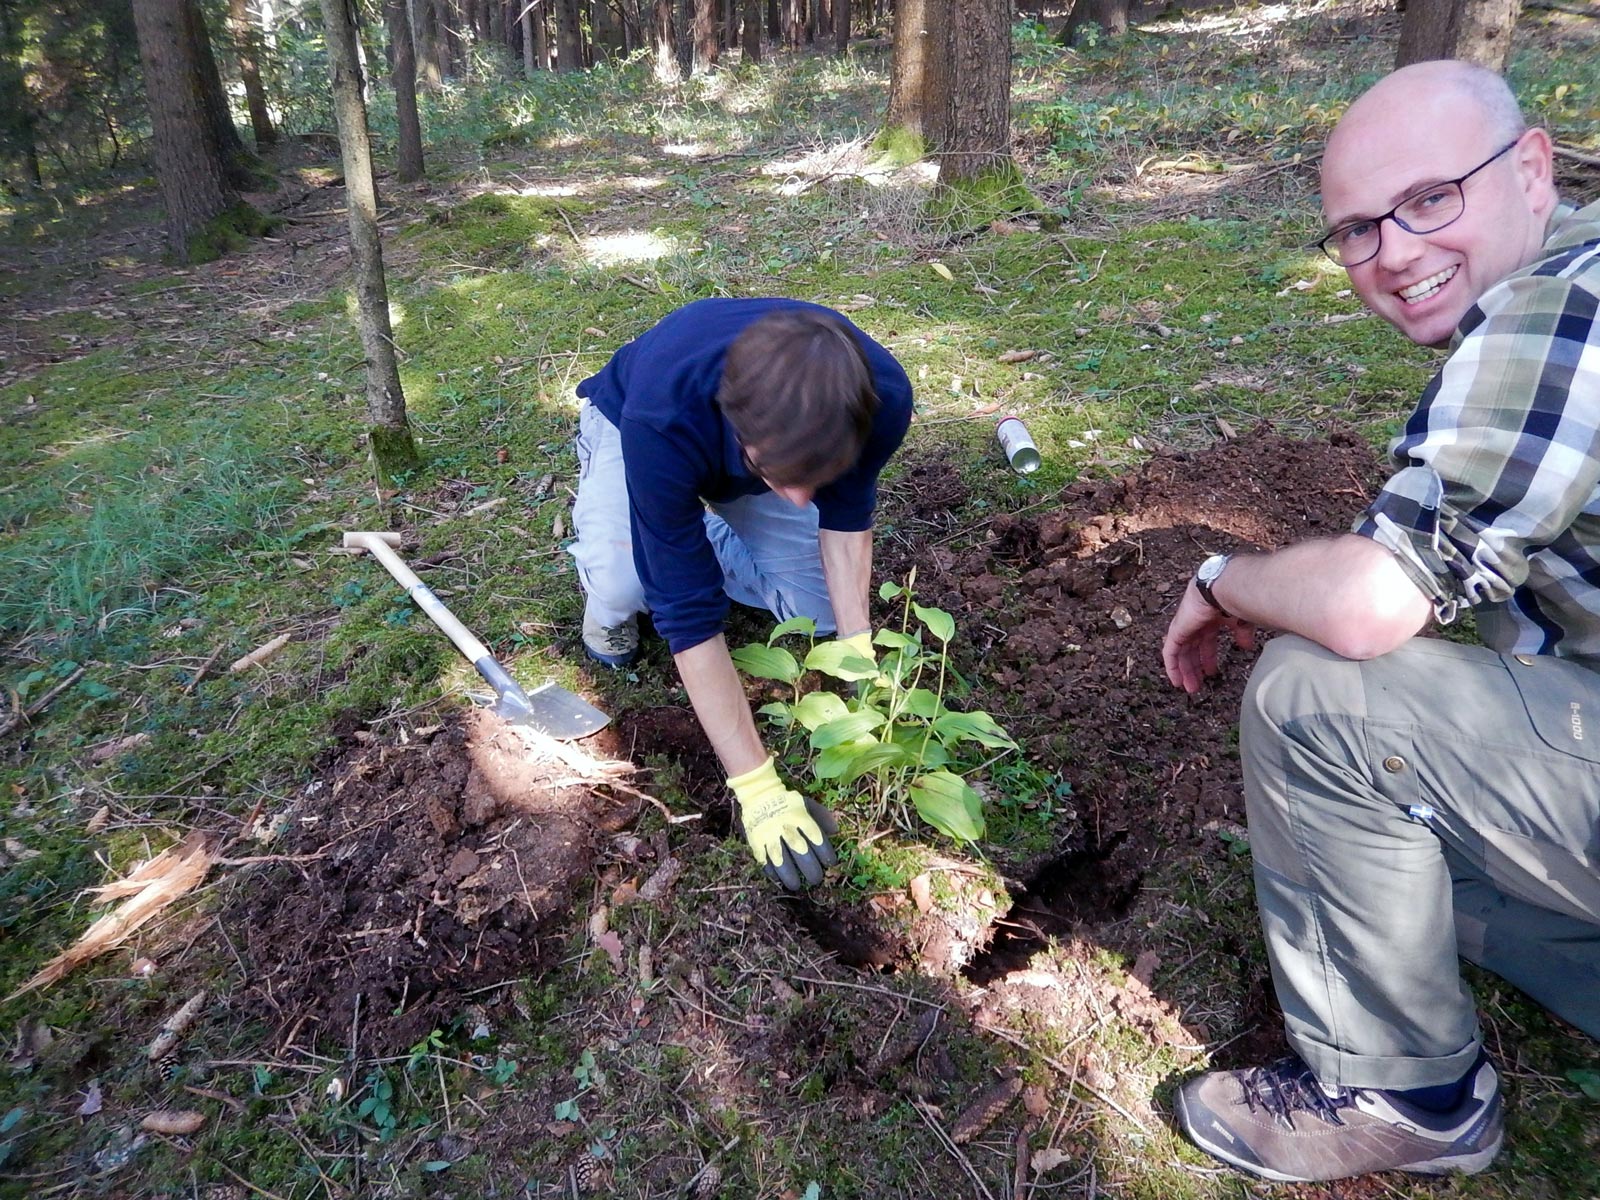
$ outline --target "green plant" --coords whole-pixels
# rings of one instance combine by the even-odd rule
[[[986,712],[953,710],[945,703],[949,678],[948,646],[955,635],[955,620],[945,611],[914,602],[914,571],[905,586],[887,581],[878,589],[881,600],[902,600],[900,627],[878,630],[872,642],[887,651],[876,664],[839,641],[815,642],[815,624],[806,617],[780,622],[764,644],[747,645],[733,652],[734,663],[751,676],[784,682],[794,688],[794,700],[770,702],[757,710],[782,728],[806,730],[812,775],[825,787],[840,790],[865,779],[874,822],[890,819],[909,828],[908,806],[942,834],[970,842],[984,836],[983,800],[959,773],[977,766],[962,756],[969,744],[1006,753],[1016,748],[1014,741]],[[855,685],[855,694],[847,699],[827,690],[802,691],[801,682],[809,670]],[[813,640],[803,662],[774,642],[787,635],[802,633]]]
[[[386,1073],[380,1070],[372,1073],[368,1078],[369,1094],[358,1104],[357,1117],[362,1120],[370,1119],[377,1128],[381,1139],[387,1141],[393,1136],[397,1128],[397,1118],[392,1106],[394,1095],[394,1088]]]

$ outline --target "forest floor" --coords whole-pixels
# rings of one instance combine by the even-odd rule
[[[805,54],[660,92],[642,64],[454,92],[430,103],[430,181],[383,188],[387,259],[407,396],[429,465],[394,491],[375,491],[360,457],[361,357],[348,314],[343,189],[313,141],[282,152],[274,238],[216,263],[177,271],[161,262],[159,214],[147,182],[14,213],[0,249],[0,632],[1,992],[14,993],[92,920],[86,893],[165,849],[199,847],[204,874],[112,953],[0,1006],[10,1040],[0,1091],[0,1196],[884,1197],[1600,1196],[1600,1049],[1491,976],[1469,974],[1510,1098],[1510,1139],[1493,1171],[1466,1181],[1383,1177],[1324,1187],[1274,1187],[1219,1168],[1174,1133],[1170,1093],[1193,1070],[1275,1057],[1284,1047],[1255,918],[1238,776],[1236,707],[1253,655],[1230,649],[1212,686],[1190,699],[1165,682],[1158,648],[1172,605],[1201,557],[1342,531],[1383,475],[1378,450],[1438,361],[1372,320],[1313,252],[1316,150],[1339,109],[1391,56],[1396,18],[1353,3],[1175,12],[1124,39],[1069,53],[1022,26],[1015,84],[1017,147],[1043,212],[957,232],[925,220],[926,172],[877,166],[866,147],[885,89],[881,49],[840,60]],[[918,386],[917,420],[881,491],[876,569],[954,619],[952,698],[993,715],[1019,744],[970,772],[985,803],[985,838],[961,844],[837,791],[844,861],[824,887],[792,897],[765,883],[730,830],[730,797],[658,640],[625,675],[590,672],[575,633],[580,604],[568,563],[575,383],[667,310],[704,295],[781,293],[835,305],[897,354]],[[527,684],[554,677],[612,714],[604,732],[571,746],[517,732],[462,701],[471,673],[374,563],[336,549],[351,527],[401,531],[407,558]],[[1600,152],[1600,34],[1583,17],[1541,10],[1524,18],[1512,81],[1565,145]],[[1000,411],[1026,418],[1046,466],[1013,477],[991,440]],[[1568,192],[1600,195],[1600,175],[1567,161]],[[740,612],[731,639],[764,642],[770,622]],[[189,997],[204,994],[167,1046],[150,1045]],[[772,729],[788,770],[802,770],[804,743]],[[227,665],[286,634],[285,644],[237,672]]]

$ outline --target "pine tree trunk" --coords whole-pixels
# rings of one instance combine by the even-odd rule
[[[246,190],[256,185],[255,158],[244,144],[236,127],[198,0],[189,0],[185,7],[186,14],[184,35],[189,39],[200,74],[201,94],[208,121],[212,124],[216,141],[222,152],[224,166],[229,182],[235,189]]]
[[[853,0],[834,0],[834,25],[835,51],[842,56],[847,54],[851,31]]]
[[[276,143],[277,134],[271,120],[259,71],[260,36],[259,31],[248,10],[248,0],[229,0],[229,25],[235,46],[255,142],[258,149]]]
[[[1469,62],[1503,73],[1510,56],[1514,29],[1522,7],[1522,0],[1408,0],[1395,62],[1396,67],[1437,59],[1452,58]]]
[[[724,31],[722,37],[722,48],[730,52],[739,45],[739,27],[741,12],[741,0],[720,0],[723,6]]]
[[[673,0],[654,0],[652,7],[651,37],[655,79],[660,83],[669,84],[678,82],[681,77],[676,36]]]
[[[952,17],[949,60],[953,68],[945,93],[946,124],[938,143],[938,189],[947,192],[956,185],[978,185],[981,207],[1013,208],[1027,196],[1010,145],[1010,14],[1007,0],[946,0]]]
[[[931,6],[945,0],[895,0],[890,94],[883,129],[878,141],[879,147],[903,157],[918,158],[929,143],[930,124],[926,101],[929,91],[928,75],[936,41],[930,28]]]
[[[583,70],[584,60],[580,19],[579,0],[556,0],[557,36],[557,52],[556,69],[560,72]]]
[[[715,69],[718,59],[717,22],[717,0],[694,0],[693,33],[694,55],[692,71],[695,75],[705,74]]]
[[[420,461],[409,427],[393,343],[377,218],[377,196],[358,60],[352,7],[356,0],[321,0],[327,37],[331,81],[345,176],[347,207],[361,338],[366,362],[366,396],[370,443],[380,479],[414,467]]]
[[[384,12],[393,59],[392,80],[395,93],[398,134],[397,159],[397,175],[399,182],[408,183],[423,178],[424,160],[416,92],[416,60],[407,10],[406,0],[385,0]]]
[[[783,27],[780,6],[780,0],[766,0],[766,20],[768,41],[775,46],[781,43],[783,36]]]
[[[21,54],[21,36],[20,23],[13,15],[11,9],[12,0],[0,0],[0,103],[11,113],[10,132],[17,146],[17,155],[22,160],[25,181],[34,188],[41,188],[43,184],[37,145],[37,127],[34,102],[28,90]]]
[[[961,0],[922,0],[925,38],[921,106],[921,134],[928,151],[936,155],[944,153],[950,146],[952,110],[957,102],[958,90],[956,46],[959,32],[957,7]]]
[[[211,223],[240,203],[238,195],[230,183],[216,130],[206,107],[203,84],[190,23],[189,0],[132,0],[152,130],[152,140],[157,178],[164,206],[169,244],[174,258],[183,263],[209,256],[209,249],[196,244]]]
[[[417,60],[419,86],[428,91],[437,92],[442,89],[444,75],[437,15],[434,0],[409,0],[411,8],[412,26]]]
[[[522,54],[525,78],[530,80],[535,78],[536,72],[540,67],[537,58],[534,25],[534,9],[532,3],[522,2],[520,9],[519,24],[521,31]]]
[[[762,59],[762,33],[763,17],[761,0],[743,0],[742,57],[744,62],[750,64],[759,64]]]
[[[533,12],[535,43],[535,53],[540,69],[548,71],[552,69],[551,33],[552,13],[552,0],[540,0]]]

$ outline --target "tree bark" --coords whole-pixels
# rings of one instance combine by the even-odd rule
[[[202,102],[223,157],[223,163],[229,182],[235,189],[244,190],[256,185],[255,160],[239,135],[223,85],[210,38],[197,0],[186,0],[183,34],[191,44],[194,60],[198,66]]]
[[[851,31],[853,0],[834,0],[834,9],[833,14],[835,49],[840,56],[847,54]]]
[[[762,59],[762,33],[763,17],[761,0],[743,0],[742,51],[743,62],[750,64],[759,64]]]
[[[556,69],[560,72],[583,70],[584,60],[579,5],[579,0],[556,0],[557,36],[557,52]]]
[[[377,194],[358,62],[352,7],[356,0],[321,0],[327,37],[331,81],[345,176],[347,207],[361,338],[366,362],[366,395],[369,441],[380,479],[414,467],[420,460],[409,427],[393,343],[377,216]]]
[[[654,0],[652,6],[651,37],[655,79],[660,83],[669,84],[678,82],[681,77],[675,27],[673,0]]]
[[[766,20],[768,40],[774,45],[780,44],[783,36],[783,27],[780,8],[780,0],[766,0]]]
[[[41,188],[43,184],[38,153],[35,106],[27,85],[26,74],[21,55],[20,24],[12,14],[12,0],[0,0],[0,106],[4,106],[5,113],[0,113],[0,125],[8,126],[23,164],[25,180],[33,188]]]
[[[730,52],[739,45],[739,29],[741,13],[741,0],[719,0],[723,7],[724,30],[721,41],[722,48]]]
[[[1068,19],[1056,40],[1063,45],[1072,45],[1083,27],[1092,21],[1109,37],[1119,37],[1128,33],[1130,0],[1074,0]]]
[[[428,91],[437,92],[442,88],[444,75],[437,14],[433,0],[409,0],[411,7],[411,23],[417,60],[419,86]]]
[[[518,23],[521,33],[521,51],[525,78],[530,80],[534,78],[539,66],[537,62],[533,20],[534,10],[531,3],[519,3],[520,13]]]
[[[700,75],[714,70],[718,61],[718,43],[717,0],[694,0],[693,33],[694,55],[692,69],[693,74]]]
[[[1010,148],[1009,109],[1010,69],[1010,15],[1007,0],[946,0],[952,17],[949,59],[953,69],[945,93],[945,126],[937,143],[940,188],[987,179],[995,181],[1000,190],[1021,188],[1021,177]]]
[[[1515,25],[1522,7],[1522,0],[1408,0],[1395,62],[1397,68],[1417,62],[1449,58],[1464,60],[1502,73],[1510,57]]]
[[[930,0],[896,0],[893,22],[893,40],[890,93],[885,120],[885,133],[896,136],[901,132],[926,144],[928,140],[928,124],[926,106],[930,60],[935,41],[930,28]]]
[[[415,53],[407,10],[406,0],[385,0],[384,13],[393,58],[392,79],[395,95],[398,132],[397,161],[398,182],[407,183],[423,178],[424,159],[416,92],[417,73]]]
[[[248,9],[248,0],[229,0],[229,24],[235,47],[255,142],[258,149],[276,142],[277,134],[271,120],[259,71],[260,32]]]
[[[175,260],[187,263],[210,252],[196,243],[210,224],[241,202],[229,179],[216,129],[207,108],[192,28],[189,0],[132,0],[151,123],[156,174],[164,206],[169,244]]]

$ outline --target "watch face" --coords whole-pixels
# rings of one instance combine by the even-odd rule
[[[1209,584],[1219,577],[1228,560],[1226,555],[1213,555],[1205,560],[1196,571],[1198,579]]]

